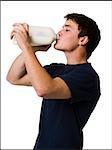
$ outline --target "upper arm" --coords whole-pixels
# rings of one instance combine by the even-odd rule
[[[85,72],[74,71],[67,74],[62,75],[58,75],[60,76],[53,79],[53,84],[52,82],[48,90],[48,91],[43,94],[43,97],[47,99],[71,99],[70,101],[73,103],[79,101],[87,101],[91,100],[94,96],[94,95],[98,93],[99,89],[100,90],[98,85],[99,85],[98,81],[94,76],[90,74]]]
[[[69,88],[65,82],[64,80],[59,77],[55,77],[57,78],[54,78],[49,88],[43,95],[44,98],[47,99],[67,99],[71,98],[71,93]]]

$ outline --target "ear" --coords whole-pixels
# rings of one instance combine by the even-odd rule
[[[88,36],[84,36],[79,38],[79,44],[78,42],[79,46],[83,46],[87,44],[88,40]]]

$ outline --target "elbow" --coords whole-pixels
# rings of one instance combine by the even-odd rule
[[[9,76],[7,74],[6,78],[6,82],[7,80],[10,84],[12,82]]]
[[[6,78],[6,80],[10,83],[14,85],[16,85],[16,82],[7,75]]]
[[[44,97],[42,98],[46,97],[47,93],[48,92],[44,89],[40,89],[36,90],[36,92],[39,97]]]
[[[39,90],[37,91],[36,92],[39,97],[44,97],[45,94],[44,93],[42,90]]]
[[[42,98],[48,99],[55,96],[53,96],[54,94],[55,88],[51,88],[54,86],[51,84],[47,84],[49,85],[44,85],[37,88],[35,86],[34,88],[36,92],[39,97],[44,97]]]

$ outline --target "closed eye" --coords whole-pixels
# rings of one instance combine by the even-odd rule
[[[66,32],[67,30],[67,32],[71,30],[67,29],[65,29]]]
[[[69,25],[64,25],[63,28],[64,31],[69,32],[70,30]]]

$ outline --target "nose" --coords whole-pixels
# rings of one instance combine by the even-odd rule
[[[58,33],[59,38],[61,35],[62,37],[62,31],[61,29]]]

